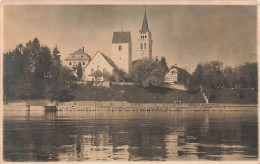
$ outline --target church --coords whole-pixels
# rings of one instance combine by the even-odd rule
[[[114,32],[111,45],[111,59],[103,53],[99,51],[95,54],[92,60],[89,55],[84,52],[84,48],[78,50],[72,53],[65,59],[67,66],[73,70],[75,75],[76,68],[74,67],[78,67],[79,63],[81,64],[83,72],[83,76],[81,80],[86,81],[106,81],[105,77],[101,75],[112,75],[117,76],[119,71],[123,71],[129,74],[132,68],[132,46],[131,31],[123,31],[119,32]],[[152,59],[152,34],[150,30],[149,30],[147,17],[145,12],[141,29],[139,32],[139,39],[137,40],[138,46],[138,50],[137,59],[142,59],[147,58]]]

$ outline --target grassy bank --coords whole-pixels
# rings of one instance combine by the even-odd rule
[[[127,86],[113,85],[109,88],[103,87],[93,87],[85,85],[78,85],[73,87],[72,95],[74,96],[73,100],[76,101],[82,101],[86,100],[91,101],[126,101],[132,103],[172,103],[175,101],[179,100],[183,103],[204,103],[203,97],[200,93],[194,94],[190,94],[187,92],[182,90],[163,88],[155,88],[145,89],[139,86]]]
[[[209,94],[209,102],[212,103],[223,103],[240,104],[257,104],[258,100],[257,102],[258,95],[257,91],[249,89],[236,89],[234,90],[230,89],[226,89],[216,90],[210,89],[208,94]]]

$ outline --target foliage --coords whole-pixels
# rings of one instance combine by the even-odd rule
[[[196,68],[192,75],[192,79],[189,85],[189,90],[194,90],[199,89],[200,86],[203,86],[205,88],[219,89],[228,88],[252,88],[256,90],[258,89],[257,80],[257,63],[248,63],[248,62],[242,65],[240,65],[234,68],[230,67],[227,67],[223,68],[223,66],[222,62],[218,61],[211,61],[209,62],[203,63],[199,63]]]
[[[130,78],[129,76],[123,69],[119,69],[121,70],[118,70],[119,81],[124,82],[132,82],[131,76]]]
[[[81,63],[79,63],[77,69],[77,73],[78,79],[81,79],[83,75],[82,67]]]
[[[59,56],[59,51],[57,45],[52,52],[47,46],[41,46],[37,37],[33,41],[29,41],[24,47],[22,44],[17,45],[15,49],[11,51],[4,54],[4,96],[5,100],[20,99],[30,99],[49,98],[54,100],[59,100],[56,94],[61,90],[68,93],[69,91],[70,80],[72,76],[69,70],[61,66],[61,62]]]
[[[131,78],[135,84],[140,85],[146,88],[149,87],[158,86],[162,86],[164,81],[164,78],[168,70],[165,65],[166,61],[163,65],[161,62],[155,61],[149,59],[145,59],[137,62],[133,67],[132,71],[130,75]]]

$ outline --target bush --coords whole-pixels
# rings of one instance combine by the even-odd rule
[[[245,95],[243,91],[241,92],[240,93],[240,97],[239,95],[240,99],[245,99]]]
[[[209,97],[209,101],[215,100],[216,99],[216,95],[215,94],[211,94]]]

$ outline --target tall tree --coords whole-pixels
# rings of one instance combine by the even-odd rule
[[[81,80],[81,79],[83,75],[83,73],[81,63],[79,63],[77,69],[77,75],[79,80]]]

